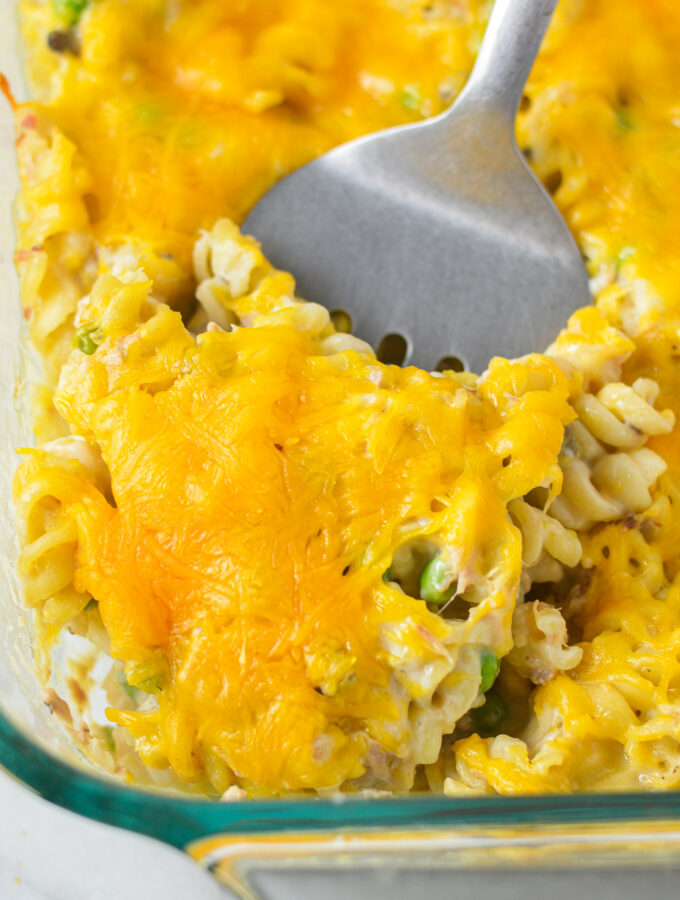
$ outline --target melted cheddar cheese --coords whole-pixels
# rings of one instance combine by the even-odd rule
[[[93,179],[88,199],[95,235],[106,244],[144,241],[153,251],[172,254],[184,268],[189,268],[194,235],[224,215],[240,222],[257,199],[278,179],[341,142],[381,128],[404,123],[442,110],[462,85],[472,63],[469,28],[481,25],[477,5],[451,16],[435,9],[425,16],[422,3],[351,0],[326,4],[313,0],[248,0],[234,5],[205,0],[184,0],[170,5],[162,0],[98,0],[88,6],[79,24],[81,53],[54,54],[46,44],[46,34],[65,25],[50,3],[22,0],[24,35],[33,49],[28,69],[61,128],[83,156]]]
[[[162,669],[157,713],[115,713],[142,742],[142,757],[153,763],[166,762],[185,780],[200,776],[196,753],[217,755],[251,789],[273,791],[335,787],[362,776],[370,747],[398,761],[409,758],[414,712],[403,715],[403,686],[415,705],[432,694],[426,678],[400,670],[392,654],[414,654],[447,671],[464,643],[483,644],[501,656],[508,650],[509,622],[520,576],[521,545],[506,512],[507,502],[560,475],[555,465],[569,411],[567,381],[554,363],[537,358],[530,363],[495,362],[477,389],[411,368],[401,370],[352,351],[322,356],[318,339],[282,321],[191,338],[175,311],[147,308],[148,282],[125,285],[105,275],[80,315],[97,324],[98,346],[93,355],[76,354],[64,368],[56,402],[66,420],[100,449],[111,476],[115,507],[93,491],[68,503],[79,525],[75,589],[96,596],[114,656],[136,664],[146,680],[155,661]],[[399,545],[429,536],[458,550],[460,575],[472,583],[483,574],[486,594],[464,622],[448,622],[383,578]],[[450,688],[471,676],[454,668]],[[401,647],[395,652],[389,634],[398,628]],[[511,446],[515,461],[503,465]]]
[[[494,361],[481,378],[383,366],[365,346],[336,332],[323,308],[298,301],[291,276],[275,271],[234,225],[276,180],[343,140],[438,113],[457,95],[472,67],[491,4],[478,0],[249,0],[227,5],[211,0],[91,0],[73,24],[49,0],[19,0],[30,75],[38,101],[16,109],[21,184],[17,256],[25,314],[48,373],[40,435],[77,434],[29,452],[15,483],[28,600],[53,630],[65,624],[89,636],[104,627],[111,652],[147,701],[117,705],[108,715],[130,733],[143,762],[220,793],[237,785],[252,794],[336,788],[410,790],[421,765],[435,790],[513,793],[680,786],[680,563],[680,448],[670,409],[680,416],[680,8],[674,0],[562,0],[527,86],[517,125],[518,143],[577,236],[593,281],[597,305],[576,315],[544,356]],[[418,576],[436,558],[456,591],[440,608],[419,598]],[[492,697],[509,708],[503,720],[489,725],[485,663],[505,657]]]

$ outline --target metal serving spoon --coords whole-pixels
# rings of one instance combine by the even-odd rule
[[[354,333],[373,344],[383,361],[415,364],[427,369],[456,367],[457,359],[474,371],[482,371],[493,354],[512,357],[547,346],[575,309],[591,301],[582,256],[556,207],[529,170],[514,140],[514,120],[527,78],[558,0],[496,0],[474,70],[454,105],[442,115],[422,123],[387,130],[339,147],[281,181],[258,203],[243,227],[259,239],[273,263],[294,273],[301,296],[350,314]]]

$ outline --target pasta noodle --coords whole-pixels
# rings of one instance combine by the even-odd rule
[[[48,385],[53,385],[70,350],[74,331],[73,320],[77,303],[90,287],[93,279],[92,262],[92,241],[88,227],[89,219],[85,199],[89,184],[89,177],[75,146],[54,126],[45,112],[34,106],[26,106],[17,117],[17,150],[22,186],[17,218],[18,238],[15,259],[20,278],[24,316],[29,321],[32,340],[42,357]]]
[[[108,475],[103,463],[91,446],[82,439],[75,437],[54,440],[37,451],[27,451],[30,457],[19,469],[15,483],[14,500],[21,511],[19,537],[22,548],[19,559],[19,570],[24,581],[26,603],[32,607],[39,607],[45,620],[56,625],[66,624],[83,610],[92,597],[73,586],[78,535],[77,526],[70,514],[69,503],[91,490],[106,490]]]
[[[529,679],[535,684],[542,684],[554,678],[557,673],[567,671],[574,668],[581,662],[583,653],[580,647],[568,646],[567,625],[559,609],[539,601],[525,603],[517,607],[513,615],[513,636],[514,646],[506,658],[509,665],[520,675]]]
[[[345,750],[331,718],[326,730],[318,734],[312,745],[321,777],[337,779],[338,767],[349,767],[341,780],[353,779],[355,787],[388,787],[402,791],[412,784],[416,765],[436,760],[443,735],[472,704],[479,702],[482,651],[501,656],[509,648],[511,615],[519,574],[519,542],[514,530],[501,513],[497,532],[488,532],[489,518],[481,512],[505,508],[494,492],[519,490],[513,480],[479,491],[463,472],[447,489],[441,511],[405,520],[382,550],[380,542],[388,540],[392,525],[370,552],[375,555],[375,585],[365,597],[364,619],[352,627],[360,628],[361,641],[377,642],[377,660],[362,662],[357,638],[328,640],[319,647],[315,637],[305,651],[305,671],[322,696],[339,707],[342,716],[347,703],[358,704],[361,693],[353,700],[353,678],[362,693],[370,684],[372,713],[354,714],[357,723]],[[192,394],[209,388],[198,386],[219,359],[228,360],[235,351],[243,366],[252,358],[254,365],[264,350],[291,342],[286,353],[298,353],[308,340],[316,379],[324,385],[319,411],[314,404],[313,385],[288,364],[288,377],[300,378],[313,423],[331,400],[338,369],[333,357],[324,357],[324,342],[332,331],[326,311],[275,292],[284,276],[267,270],[251,242],[238,238],[232,226],[218,224],[214,232],[240,244],[256,267],[244,265],[242,255],[231,246],[226,253],[233,268],[232,278],[222,277],[221,287],[232,285],[221,298],[238,310],[239,327],[233,332],[209,331],[194,342],[175,312],[150,297],[150,282],[132,275],[125,283],[110,275],[102,275],[78,311],[77,323],[97,338],[94,352],[74,354],[64,368],[56,398],[57,407],[77,430],[101,449],[113,478],[118,507],[114,510],[104,496],[91,497],[87,506],[70,505],[77,528],[78,566],[72,577],[76,591],[97,597],[114,653],[133,659],[146,652],[143,643],[167,640],[160,636],[144,638],[136,651],[131,644],[130,618],[123,632],[118,633],[105,593],[126,568],[117,550],[113,569],[105,575],[98,572],[100,565],[109,566],[95,536],[130,514],[132,523],[145,516],[143,504],[135,513],[132,494],[117,481],[115,454],[122,452],[121,466],[136,438],[129,437],[121,444],[115,432],[107,434],[110,411],[102,419],[99,412],[124,399],[135,385],[151,399],[159,396],[159,413],[176,393],[177,412],[170,415],[173,421],[186,402],[180,398],[186,376],[194,370]],[[480,381],[473,394],[454,379],[429,379],[439,390],[410,409],[416,435],[427,435],[435,426],[458,429],[468,420],[480,423],[497,408],[498,426],[489,433],[487,454],[501,467],[494,448],[506,430],[516,429],[515,416],[524,417],[524,405],[551,397],[554,437],[543,465],[550,473],[561,436],[560,416],[567,416],[565,379],[550,361],[536,360],[532,367],[500,361]],[[355,427],[333,448],[324,449],[321,431],[314,441],[315,453],[334,453],[366,442],[371,449],[366,461],[378,465],[374,479],[384,470],[385,484],[392,482],[398,472],[395,439],[401,432],[401,412],[410,402],[407,390],[411,377],[417,386],[425,373],[406,373],[403,388],[392,384],[392,375],[370,355],[355,353],[354,375],[344,377],[340,420],[352,415]],[[195,726],[166,736],[165,718],[178,714],[173,685],[157,687],[160,707],[152,713],[119,712],[110,714],[136,737],[145,761],[156,766],[166,759],[181,779],[201,777],[189,759],[202,759],[205,772],[219,791],[226,790],[236,774],[224,775],[225,753],[232,759],[235,750],[220,737],[198,739]],[[448,618],[439,618],[395,583],[383,580],[385,549],[398,540],[401,529],[407,535],[427,534],[440,553],[455,554],[455,575],[463,608]],[[185,499],[194,507],[194,522],[205,521],[204,527],[211,530],[209,498],[194,473],[183,476],[192,487]],[[200,636],[182,638],[171,652],[179,654],[187,673],[213,651],[209,645],[199,651],[193,640],[204,642]],[[460,504],[478,517],[487,534],[486,541],[476,541],[471,533],[462,545],[456,511]],[[257,782],[268,784],[270,757],[259,757],[252,748],[247,766],[258,766]],[[385,673],[374,682],[359,679],[355,673],[370,665]],[[283,769],[290,788],[306,784],[293,766]],[[264,314],[253,314],[253,295],[268,291]],[[233,524],[229,539],[235,543],[250,539],[239,524]],[[502,388],[511,379],[518,397],[509,403]],[[253,428],[247,406],[237,413],[249,433]],[[450,474],[462,462],[434,462],[436,472],[443,465]],[[372,428],[364,411],[374,408],[380,422]],[[356,753],[363,754],[365,773],[356,776]],[[254,632],[248,641],[257,659],[259,636]],[[181,457],[189,462],[195,452],[185,443]],[[346,539],[351,545],[356,524],[349,520]],[[363,377],[369,394],[353,396],[364,382],[355,380]],[[150,682],[147,668],[132,683]],[[297,539],[290,538],[289,553],[299,553]],[[265,273],[259,282],[251,280],[254,269]],[[224,476],[213,474],[212,481],[215,489]],[[312,509],[296,514],[304,517],[318,515]],[[133,540],[125,542],[141,560]],[[252,293],[239,296],[235,284]],[[376,488],[388,502],[392,493]],[[221,247],[212,246],[213,263]],[[133,416],[123,430],[136,427]],[[300,448],[304,454],[310,452],[301,438]],[[204,274],[198,252],[198,276]],[[231,383],[224,370],[225,391]],[[169,434],[170,422],[158,432]],[[265,518],[262,539],[268,541]],[[216,456],[211,466],[224,466]],[[227,659],[222,656],[222,667],[226,674]],[[429,424],[418,424],[425,415]],[[324,763],[331,774],[324,777]],[[554,404],[561,395],[562,407]],[[279,343],[271,345],[275,333]],[[146,578],[140,571],[139,584]]]
[[[124,777],[195,789],[228,799],[299,791],[408,791],[424,784],[454,794],[678,787],[679,783],[680,477],[677,448],[678,377],[680,173],[671,151],[677,126],[671,92],[680,87],[680,16],[673,1],[562,0],[527,88],[518,119],[518,141],[580,242],[596,296],[594,305],[576,313],[548,349],[516,361],[494,359],[482,375],[390,367],[322,305],[297,297],[293,276],[275,268],[237,224],[274,181],[345,139],[441,112],[466,82],[489,4],[371,0],[244,2],[228,9],[212,0],[141,3],[95,0],[70,17],[48,0],[20,0],[29,71],[39,101],[16,108],[21,193],[17,210],[17,264],[26,319],[46,371],[35,423],[41,445],[25,452],[14,483],[21,575],[43,653],[68,634],[94,648],[77,676],[91,688],[94,659],[108,658],[109,725],[94,725],[53,666],[44,699],[99,765]]]

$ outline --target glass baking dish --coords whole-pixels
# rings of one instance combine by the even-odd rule
[[[672,794],[574,795],[451,799],[435,795],[398,798],[212,801],[132,787],[94,770],[78,753],[51,718],[33,671],[27,615],[20,601],[10,490],[16,447],[32,443],[26,399],[32,364],[21,338],[21,319],[12,256],[14,241],[10,207],[17,188],[11,115],[6,107],[0,116],[0,492],[2,507],[0,523],[0,765],[27,787],[51,801],[90,818],[145,834],[186,850],[241,897],[372,896],[420,897],[426,889],[430,897],[468,896],[492,889],[496,897],[531,895],[547,889],[557,898],[596,888],[602,898],[640,895],[675,896],[674,881],[680,866],[680,796]],[[0,0],[0,67],[18,96],[22,93],[13,0]]]

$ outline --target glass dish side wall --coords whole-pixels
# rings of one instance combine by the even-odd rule
[[[33,441],[27,404],[28,384],[35,365],[21,345],[21,313],[18,301],[18,285],[13,262],[14,238],[12,222],[12,208],[18,185],[14,152],[14,127],[9,106],[2,97],[0,112],[0,322],[0,480],[0,691],[0,708],[11,720],[25,728],[41,746],[64,754],[74,762],[78,759],[49,720],[33,670],[30,643],[30,615],[21,604],[21,591],[16,572],[17,551],[11,500],[12,477],[19,459],[15,448],[30,445]],[[0,71],[6,76],[17,96],[21,95],[22,85],[13,4],[7,0],[0,0]]]

